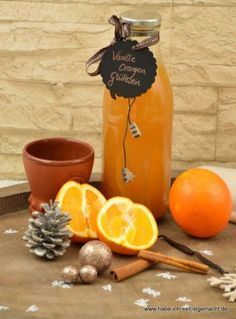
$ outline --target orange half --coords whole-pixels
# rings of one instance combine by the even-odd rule
[[[105,197],[101,194],[99,190],[88,184],[80,184],[74,181],[70,181],[65,183],[59,191],[56,197],[56,201],[57,201],[60,208],[71,216],[71,220],[68,227],[73,234],[74,235],[72,239],[79,242],[84,242],[88,240],[97,238],[97,216],[99,211],[106,201]]]
[[[140,250],[149,248],[156,242],[158,235],[158,230],[156,222],[152,214],[148,208],[143,205],[134,203],[127,198],[121,197],[114,197],[107,201],[100,211],[97,217],[98,237],[109,245],[112,251],[123,254],[137,254]]]

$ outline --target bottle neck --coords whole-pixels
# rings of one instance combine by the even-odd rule
[[[157,34],[159,32],[159,28],[157,29],[152,29],[152,32],[146,32],[147,30],[144,32],[140,30],[138,31],[140,32],[134,32],[134,31],[132,28],[131,33],[129,39],[138,41],[139,42],[140,42],[152,36]],[[157,43],[148,47],[151,52],[153,53],[154,57],[158,59],[158,64],[162,64],[163,63],[162,58],[160,47],[160,42]]]
[[[135,27],[131,26],[131,38],[136,37],[134,38],[138,37],[142,37],[142,38],[154,36],[158,33],[160,32],[160,25],[159,27],[151,28],[146,28],[144,29],[140,27]]]

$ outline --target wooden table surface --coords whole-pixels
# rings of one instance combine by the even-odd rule
[[[116,283],[110,280],[108,273],[103,274],[96,282],[90,285],[75,285],[70,288],[53,287],[52,282],[60,279],[60,272],[63,267],[69,264],[77,265],[79,246],[74,244],[67,250],[65,255],[54,261],[45,261],[29,253],[22,238],[27,225],[29,214],[26,210],[21,212],[10,213],[0,216],[0,318],[9,319],[39,318],[43,319],[108,318],[181,318],[205,318],[236,319],[236,304],[230,303],[222,297],[220,289],[210,287],[206,280],[210,276],[220,276],[216,271],[210,270],[208,275],[185,273],[163,265],[156,266],[122,282]],[[168,214],[159,225],[159,232],[184,243],[197,250],[209,250],[213,252],[212,260],[220,264],[227,270],[232,272],[236,263],[236,225],[230,224],[224,232],[216,237],[209,240],[198,240],[188,236],[175,226]],[[154,312],[148,312],[142,307],[135,305],[135,301],[144,299],[150,307],[180,307],[187,304],[193,307],[226,307],[226,312],[211,311],[199,313],[187,311],[176,312],[172,311]],[[153,248],[164,253],[185,258],[191,258],[176,250],[160,239]],[[114,255],[113,266],[126,263],[134,257],[129,257]],[[150,288],[156,291],[160,291],[160,296],[155,297],[144,293],[143,288]],[[177,277],[171,280],[156,276],[164,272],[169,272]],[[39,307],[37,312],[25,312],[32,305]],[[192,300],[188,302],[175,301],[180,297],[186,297]],[[111,292],[102,288],[109,284],[113,287]],[[19,232],[9,234],[4,231],[11,229]],[[1,306],[10,308],[1,312]]]

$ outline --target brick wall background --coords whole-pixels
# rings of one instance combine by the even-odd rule
[[[209,163],[236,168],[236,0],[109,0],[21,0],[11,1],[0,1],[0,178],[24,179],[21,152],[24,144],[33,139],[50,136],[65,136],[83,139],[92,144],[96,150],[96,161],[95,170],[99,169],[101,153],[101,119],[102,85],[99,78],[91,78],[86,75],[83,64],[89,56],[102,46],[106,45],[113,36],[113,28],[106,22],[108,17],[133,6],[153,7],[161,13],[163,20],[161,38],[162,50],[173,86],[175,99],[174,137],[173,146],[173,170],[180,170],[203,163]]]

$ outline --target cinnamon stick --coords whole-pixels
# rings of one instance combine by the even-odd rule
[[[110,275],[113,281],[117,281],[116,282],[124,280],[139,273],[140,272],[151,267],[159,262],[162,263],[168,264],[175,267],[180,268],[189,272],[195,272],[203,274],[206,274],[209,267],[203,264],[196,262],[179,258],[166,255],[160,253],[156,253],[151,251],[141,251],[138,255],[140,258],[132,262],[115,268],[110,271]],[[150,252],[152,256],[150,258]],[[154,253],[154,258],[153,256]]]
[[[168,256],[163,254],[145,250],[139,252],[138,257],[145,259],[152,262],[158,262],[170,265],[184,270],[199,273],[206,274],[209,268],[209,267],[203,264],[183,259],[175,257]]]
[[[138,259],[133,262],[123,265],[120,266],[111,270],[110,273],[112,280],[117,282],[120,281],[124,280],[148,268],[149,268],[157,263],[158,262],[151,262],[144,259]]]
[[[207,272],[209,268],[209,266],[205,265],[205,264],[189,260],[176,257],[168,256],[170,255],[165,255],[161,253],[156,253],[163,257],[167,258],[171,260],[173,260],[184,265],[186,265],[190,267],[198,269],[202,271]]]

